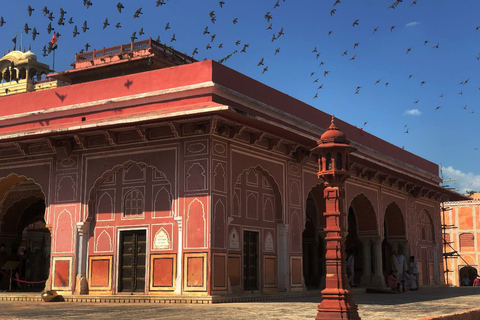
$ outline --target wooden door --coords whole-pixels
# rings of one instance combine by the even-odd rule
[[[244,231],[244,235],[243,242],[244,246],[243,257],[243,270],[244,290],[258,290],[258,273],[259,267],[258,263],[259,259],[259,233],[254,231]]]
[[[119,292],[145,292],[145,277],[146,255],[146,230],[132,230],[130,231],[122,231],[120,234],[119,279]]]

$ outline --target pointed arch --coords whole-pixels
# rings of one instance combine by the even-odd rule
[[[354,197],[350,203],[350,206],[353,210],[356,219],[357,226],[357,230],[359,235],[378,235],[379,231],[377,219],[377,215],[375,211],[374,207],[370,199],[363,193],[359,193]]]
[[[406,238],[406,230],[404,216],[402,211],[396,202],[393,201],[386,207],[385,212],[384,220],[385,230],[386,234],[385,237],[394,238],[398,238],[402,239]]]

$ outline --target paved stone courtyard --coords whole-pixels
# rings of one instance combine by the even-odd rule
[[[150,319],[239,319],[314,319],[316,315],[316,308],[320,299],[311,297],[284,300],[242,303],[204,304],[168,304],[146,303],[84,303],[56,302],[52,303],[21,301],[0,301],[0,319],[100,319],[104,320],[137,319],[145,320]],[[437,287],[427,287],[417,291],[400,294],[367,294],[363,288],[354,288],[354,299],[359,306],[359,312],[362,319],[384,320],[389,319],[418,319],[423,317],[450,314],[475,309],[480,309],[480,288],[466,287],[457,288]]]

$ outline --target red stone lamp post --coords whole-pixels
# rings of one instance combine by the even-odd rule
[[[360,319],[357,309],[357,305],[353,302],[348,284],[346,269],[345,239],[346,235],[345,222],[345,213],[342,209],[344,194],[344,184],[349,175],[349,154],[356,149],[350,145],[344,133],[337,128],[334,123],[334,117],[332,116],[331,124],[327,130],[321,137],[313,151],[319,154],[319,166],[318,177],[325,182],[324,196],[326,203],[326,210],[324,214],[326,218],[326,239],[326,285],[322,293],[323,300],[318,306],[316,319]]]

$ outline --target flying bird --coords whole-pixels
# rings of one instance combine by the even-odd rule
[[[329,71],[324,71],[324,78],[328,73],[329,75]]]
[[[423,84],[427,83],[425,81],[421,81],[420,85],[423,86]]]
[[[73,21],[73,17],[70,17],[68,21],[69,24],[73,24],[74,22]]]
[[[342,56],[347,55],[347,53],[348,49],[347,49],[340,55]]]
[[[137,9],[133,16],[133,18],[139,18],[140,14],[142,14],[144,13],[140,11],[142,11],[142,7],[138,8],[140,9]]]
[[[356,19],[352,24],[353,27],[357,25],[359,25],[359,19]]]
[[[32,8],[29,4],[27,10],[29,15],[30,16],[31,16],[33,11],[36,9]]]
[[[380,83],[381,79],[381,78],[377,80],[374,84],[375,85],[379,83]]]
[[[332,5],[335,6],[340,3],[342,2],[339,0],[335,0],[334,4]]]
[[[373,34],[378,31],[378,27],[379,29],[378,25],[377,27],[373,29]]]
[[[222,6],[226,3],[223,1],[219,1],[219,4],[222,9],[224,7]]]
[[[122,3],[120,2],[118,2],[117,5],[117,9],[119,12],[120,14],[123,8],[124,10],[124,7]]]
[[[37,35],[39,35],[39,34],[36,29],[35,26],[32,31],[32,37],[33,41],[35,40]]]
[[[334,31],[329,31],[328,34],[329,37],[333,32]]]
[[[176,41],[175,33],[174,33],[171,38],[170,42]]]
[[[435,111],[439,110],[441,107],[442,106],[437,106],[435,109]]]
[[[409,47],[406,52],[407,55],[410,51],[411,51],[412,47]]]
[[[424,46],[426,46],[429,42],[430,41],[426,40],[424,42]]]
[[[44,16],[48,16],[46,15],[49,14],[50,11],[48,9],[46,5],[43,9],[43,11],[42,11]]]
[[[391,26],[390,31],[392,32],[396,27],[397,26]]]
[[[137,39],[138,39],[136,36],[136,31],[132,33],[134,34],[131,35],[131,42],[133,42]]]
[[[432,48],[437,48],[438,50],[439,46],[439,43],[438,43]]]
[[[103,29],[104,29],[108,26],[110,25],[108,21],[108,18],[105,18],[105,20],[103,24]]]
[[[265,66],[262,72],[262,74],[266,72],[267,70],[268,72],[268,66]]]
[[[359,46],[359,43],[355,43],[353,47],[353,49],[354,49]]]
[[[3,16],[1,16],[0,19],[0,27],[4,27],[2,26],[6,23]]]
[[[73,37],[75,37],[79,34],[80,34],[78,31],[76,24],[74,27],[73,33]]]
[[[280,52],[280,47],[276,49],[274,55],[275,55]]]
[[[356,56],[356,54],[350,58],[349,61],[355,60]]]
[[[417,100],[413,102],[414,104],[418,104],[419,100]]]
[[[238,22],[238,18],[235,18],[232,20],[233,24],[237,24]]]
[[[272,28],[272,23],[270,23],[270,25],[265,29],[267,30],[271,30]]]
[[[50,22],[47,28],[48,35],[49,34],[50,34],[53,29],[54,31],[54,29],[51,24],[51,22]]]
[[[337,9],[333,9],[330,11],[330,15],[333,16],[335,14],[336,10]]]
[[[28,33],[31,29],[30,27],[29,29],[28,23],[25,23],[24,30],[27,35]]]
[[[207,34],[211,34],[210,33],[208,30],[208,26],[206,27],[205,28],[203,32],[203,35]],[[167,26],[166,25],[165,30],[167,30]],[[168,23],[167,24],[168,26]]]
[[[117,29],[121,28],[121,23],[119,22],[115,24],[115,26]]]
[[[85,20],[83,24],[83,25],[82,29],[84,33],[88,30],[90,29],[87,27],[87,21]]]
[[[139,32],[139,36],[143,36],[141,35],[145,34],[143,28],[144,27],[142,27]]]

